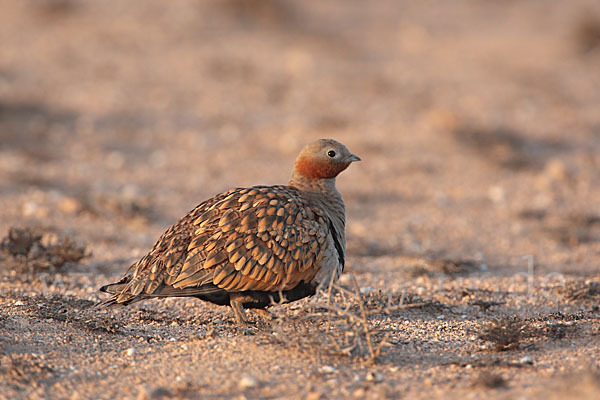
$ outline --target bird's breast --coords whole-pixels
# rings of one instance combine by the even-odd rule
[[[312,282],[322,287],[326,287],[337,280],[343,271],[344,265],[343,260],[345,256],[343,253],[344,250],[335,244],[335,239],[330,232],[326,241],[326,246],[323,252],[323,256],[320,263],[318,271]]]

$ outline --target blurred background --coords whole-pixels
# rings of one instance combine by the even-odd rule
[[[549,1],[545,0],[383,1],[175,0],[166,1],[1,0],[0,21],[0,236],[13,226],[43,226],[61,230],[89,244],[93,254],[90,264],[110,275],[119,274],[127,264],[145,253],[164,229],[204,199],[232,187],[287,182],[295,157],[304,143],[327,136],[343,142],[363,159],[339,177],[338,186],[347,204],[350,267],[358,272],[405,268],[405,256],[446,257],[483,262],[498,276],[527,268],[523,256],[532,255],[542,271],[585,273],[596,270],[600,244],[600,5],[597,0]]]

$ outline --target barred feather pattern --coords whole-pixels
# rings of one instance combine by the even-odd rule
[[[341,239],[332,237],[332,220],[323,204],[303,194],[298,188],[281,185],[277,186],[257,186],[245,189],[234,189],[203,202],[166,231],[147,255],[130,267],[124,286],[115,296],[113,303],[128,303],[142,298],[160,296],[162,292],[170,288],[181,289],[199,287],[210,283],[228,292],[259,291],[283,291],[293,288],[301,281],[312,282],[322,268],[328,264],[339,274],[339,260],[344,258],[333,245],[334,241]]]

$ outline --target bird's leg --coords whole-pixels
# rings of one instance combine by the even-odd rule
[[[247,326],[249,325],[243,305],[243,303],[252,300],[249,296],[245,296],[241,294],[237,293],[232,293],[230,296],[230,304],[234,312],[234,314],[237,324],[241,326]]]

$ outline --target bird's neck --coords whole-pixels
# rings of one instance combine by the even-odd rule
[[[335,185],[335,178],[319,179],[311,179],[295,172],[290,179],[289,185],[301,190],[305,196],[322,205],[329,215],[336,230],[339,234],[345,248],[345,206],[341,195]]]
[[[330,178],[318,179],[308,178],[301,174],[294,171],[290,179],[288,184],[306,193],[314,193],[320,195],[320,196],[338,198],[341,200],[341,196],[335,185],[335,178]]]

